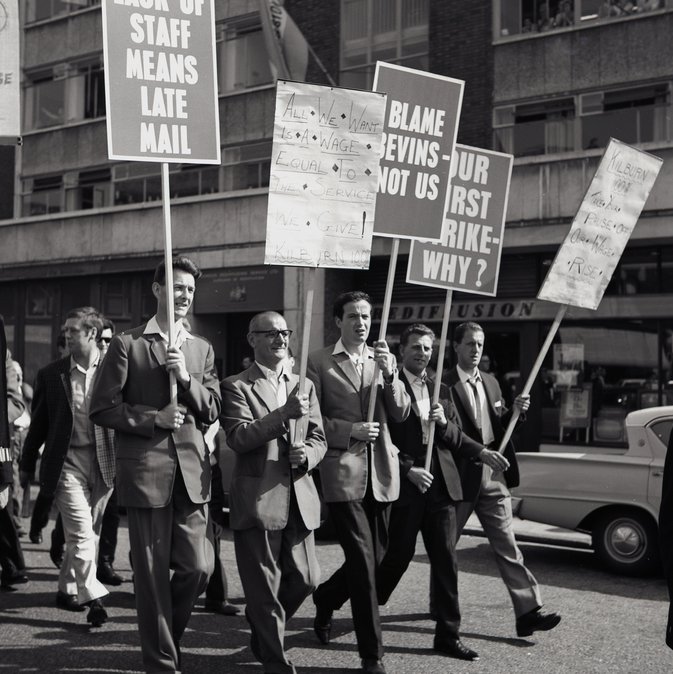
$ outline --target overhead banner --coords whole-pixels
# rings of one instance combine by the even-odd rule
[[[107,115],[108,155],[110,159],[183,163],[220,164],[219,122],[215,57],[215,29],[213,0],[154,0],[150,2],[134,0],[102,0],[103,38]]]
[[[400,238],[416,238],[439,241],[441,236],[451,161],[453,153],[462,103],[464,81],[387,63],[377,62],[373,90],[388,93],[380,167],[379,193],[374,231],[376,235]]]
[[[318,267],[369,269],[377,195],[379,160],[386,98],[383,94],[278,80],[268,202],[265,264]]]
[[[663,162],[659,158],[611,138],[592,181],[584,197],[566,238],[560,247],[538,294],[538,298],[564,304],[590,309],[597,309],[653,186]]]
[[[18,6],[18,0],[0,0],[0,138],[9,137],[14,144],[21,134],[20,113],[20,28]]]
[[[406,282],[491,296],[496,296],[508,198],[513,159],[510,155],[463,145],[456,145],[451,167],[451,177],[447,200],[447,209],[444,223],[443,244],[414,240],[411,244]]]

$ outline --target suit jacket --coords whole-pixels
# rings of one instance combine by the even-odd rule
[[[436,426],[431,469],[436,480],[443,480],[451,501],[459,501],[463,499],[463,493],[460,476],[453,454],[470,458],[476,458],[484,447],[462,432],[456,409],[450,399],[449,390],[443,383],[440,388],[440,399],[448,424],[443,430]],[[426,446],[423,442],[422,426],[415,400],[413,389],[404,371],[399,376],[412,402],[412,410],[407,419],[401,423],[390,422],[390,432],[393,443],[400,449],[399,457],[401,477],[401,489],[398,504],[405,503],[418,496],[419,492],[416,486],[405,477],[412,467],[425,467]],[[431,397],[434,389],[434,382],[428,379],[426,384]]]
[[[330,346],[309,355],[307,374],[314,384],[322,413],[328,450],[320,466],[321,485],[325,502],[341,502],[363,499],[367,488],[368,466],[366,443],[350,439],[353,423],[366,421],[375,368],[374,349],[366,349],[362,379],[346,353],[333,354],[334,347]],[[372,443],[371,482],[375,501],[390,502],[398,499],[400,487],[398,451],[390,436],[388,419],[402,423],[410,412],[410,399],[396,371],[391,384],[385,384],[381,374],[375,384],[378,388],[374,419],[380,423],[380,432],[376,442]]]
[[[40,470],[40,486],[46,495],[52,496],[55,492],[72,436],[74,421],[72,392],[70,376],[71,357],[67,356],[40,369],[37,374],[31,411],[31,420],[24,444],[20,461],[20,469],[30,474],[34,474],[40,447],[44,444]],[[115,476],[114,445],[114,432],[95,426],[96,457],[105,483],[108,487],[113,487]],[[102,360],[98,365],[93,387],[100,380]]]
[[[325,438],[314,386],[308,380],[309,408],[308,418],[302,425],[302,435],[307,455],[307,464],[297,469],[292,469],[287,458],[289,428],[284,424],[279,411],[275,391],[256,363],[240,374],[227,378],[222,385],[223,405],[222,422],[227,438],[227,444],[236,454],[230,489],[230,526],[239,530],[255,527],[265,530],[279,530],[287,526],[292,489],[295,494],[298,508],[307,529],[312,530],[320,526],[320,502],[311,472],[322,459],[326,450]],[[288,397],[299,381],[293,373],[286,384]]]
[[[176,469],[178,463],[192,503],[201,504],[210,500],[211,468],[203,434],[205,427],[215,422],[219,415],[221,402],[212,346],[207,340],[197,336],[185,340],[181,347],[191,379],[188,389],[178,384],[178,402],[187,408],[184,423],[177,431],[170,431],[154,425],[157,412],[170,403],[169,376],[165,368],[165,348],[159,335],[144,334],[145,324],[114,337],[105,356],[92,395],[90,415],[94,422],[116,431],[117,491],[119,505],[130,507],[164,507],[171,499]]]
[[[463,432],[483,446],[483,442],[472,407],[470,400],[460,379],[455,366],[447,375],[447,383],[452,401],[457,411],[461,428]],[[512,412],[506,408],[499,385],[495,377],[488,373],[480,372],[487,399],[489,417],[493,429],[496,446],[503,437]],[[462,455],[457,461],[464,493],[464,501],[476,501],[480,488],[482,472],[482,465],[479,460]],[[510,489],[519,485],[519,470],[513,443],[509,441],[503,454],[509,460],[510,466],[504,473],[506,484]]]
[[[673,650],[673,431],[669,438],[662,482],[662,496],[659,515],[659,539],[664,575],[667,581],[669,596],[669,612],[665,639],[668,646]]]

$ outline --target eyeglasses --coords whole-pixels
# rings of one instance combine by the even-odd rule
[[[281,336],[287,340],[292,334],[294,332],[290,329],[278,330],[277,328],[276,330],[258,331],[250,331],[254,334],[261,334],[265,336],[268,340],[274,340]]]
[[[112,341],[112,337],[101,337],[97,340],[100,342],[102,342],[108,344]]]

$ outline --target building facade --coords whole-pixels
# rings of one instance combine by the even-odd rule
[[[521,448],[536,449],[541,443],[614,444],[624,443],[623,418],[630,409],[673,401],[673,232],[671,84],[673,77],[673,0],[469,0],[286,0],[285,5],[320,59],[311,59],[306,81],[328,83],[324,69],[342,86],[370,89],[376,60],[385,60],[459,78],[466,82],[458,142],[508,152],[515,155],[498,295],[492,298],[454,294],[451,325],[470,318],[485,325],[489,359],[509,396],[530,370],[555,313],[555,306],[536,300],[536,292],[569,226],[610,135],[664,158],[662,171],[599,311],[569,311],[533,392],[534,405],[520,436]],[[151,275],[163,249],[160,164],[107,160],[100,6],[98,0],[26,0],[23,10],[23,144],[13,150],[14,171],[7,177],[12,153],[3,148],[2,184],[14,182],[13,197],[0,202],[0,311],[5,317],[10,345],[30,381],[38,369],[56,356],[56,341],[66,310],[85,303],[97,306],[122,330],[152,315]],[[221,374],[236,372],[248,351],[244,336],[250,316],[261,309],[281,309],[294,329],[293,350],[298,351],[306,290],[304,270],[263,266],[266,209],[275,90],[262,33],[257,0],[215,0],[222,166],[170,165],[174,249],[194,257],[205,271],[194,307],[193,328],[213,341]],[[375,237],[370,272],[318,271],[310,343],[316,347],[335,337],[330,311],[333,298],[344,289],[364,287],[382,301],[391,241]],[[388,333],[393,344],[407,323],[421,319],[440,330],[443,292],[404,284],[407,248],[402,242]]]

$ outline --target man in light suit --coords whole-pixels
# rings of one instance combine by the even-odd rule
[[[385,554],[390,504],[398,498],[400,486],[398,452],[390,437],[387,420],[403,422],[409,414],[410,400],[400,379],[392,356],[385,341],[376,341],[372,350],[366,344],[371,324],[371,300],[365,292],[352,291],[336,298],[333,314],[341,335],[336,344],[310,354],[307,374],[314,382],[322,413],[328,450],[319,468],[324,501],[328,503],[338,538],[345,555],[345,563],[314,592],[316,612],[314,628],[319,641],[329,643],[332,613],[350,599],[362,670],[371,674],[384,674],[382,640],[375,579],[376,568]],[[367,416],[372,385],[377,391],[374,422],[367,422]],[[378,365],[378,379],[373,378]]]
[[[101,359],[97,341],[103,326],[102,316],[90,306],[69,311],[63,328],[70,354],[38,370],[32,406],[30,426],[25,440],[20,463],[21,485],[29,485],[34,475],[40,447],[44,444],[40,470],[40,487],[47,497],[53,497],[61,515],[65,537],[66,551],[58,582],[57,605],[68,610],[84,610],[88,604],[87,621],[93,626],[101,626],[108,618],[101,600],[109,592],[96,577],[97,546],[105,507],[113,488],[115,474],[113,433],[94,425],[89,419],[92,391],[100,375]]]
[[[492,548],[502,578],[509,592],[515,611],[517,636],[530,636],[535,631],[551,630],[562,620],[559,614],[541,612],[542,602],[537,581],[524,564],[523,557],[514,537],[510,488],[519,485],[519,472],[513,444],[509,442],[502,455],[497,450],[512,413],[505,408],[500,387],[494,376],[478,369],[484,346],[484,331],[478,323],[469,322],[458,325],[455,331],[453,344],[458,364],[449,372],[447,381],[463,432],[487,448],[476,458],[459,457],[458,466],[461,476],[464,500],[457,507],[458,537],[472,512],[476,513]],[[523,413],[530,405],[529,396],[521,394],[512,403]]]
[[[249,368],[223,381],[223,425],[229,446],[236,454],[230,490],[230,525],[233,530],[237,564],[247,603],[246,614],[251,630],[251,649],[268,674],[297,673],[284,651],[284,632],[287,621],[317,586],[319,575],[313,532],[320,524],[320,503],[311,472],[324,456],[326,448],[322,422],[313,384],[307,379],[305,392],[298,392],[298,377],[292,373],[287,360],[290,332],[283,317],[275,312],[265,312],[252,317],[247,339],[254,352],[254,362]]]
[[[391,510],[388,547],[377,574],[378,603],[385,604],[401,579],[414,555],[419,531],[421,532],[430,563],[432,602],[435,612],[436,625],[433,646],[434,650],[459,659],[471,661],[478,660],[478,654],[460,641],[460,610],[458,598],[458,570],[456,552],[456,503],[464,497],[453,453],[468,457],[478,457],[484,446],[465,435],[457,424],[455,407],[448,400],[448,391],[443,384],[440,390],[440,403],[430,404],[435,383],[427,376],[426,369],[432,355],[435,336],[432,330],[423,324],[412,324],[403,331],[400,338],[400,353],[403,367],[400,376],[412,401],[412,411],[403,423],[390,423],[391,438],[400,451],[401,490],[399,499],[393,503]],[[434,440],[429,471],[425,469],[426,449],[429,440],[430,424],[435,421]]]
[[[187,331],[182,322],[192,303],[200,270],[188,257],[175,257],[173,261],[173,288],[166,288],[166,271],[163,262],[156,268],[152,290],[157,300],[157,313],[146,324],[114,336],[103,362],[91,403],[91,419],[117,432],[117,502],[127,510],[130,544],[135,579],[136,599],[143,662],[147,672],[180,671],[180,641],[196,599],[204,589],[213,567],[213,547],[208,538],[208,506],[211,478],[209,458],[202,431],[218,418],[221,404],[213,349],[208,341]],[[168,347],[167,302],[174,303],[176,342]],[[169,372],[175,375],[178,389],[177,404],[170,401]]]

